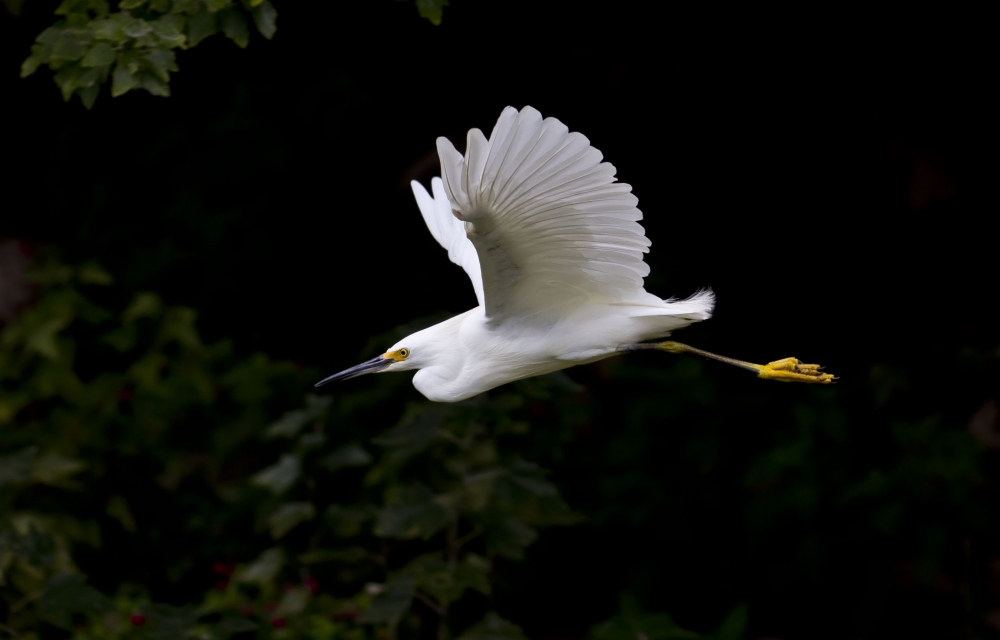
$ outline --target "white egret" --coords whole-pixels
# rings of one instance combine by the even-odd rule
[[[791,357],[762,366],[722,357],[673,342],[641,344],[711,316],[715,295],[705,289],[684,300],[663,300],[643,290],[643,278],[650,272],[642,257],[651,245],[638,221],[642,216],[629,184],[615,182],[615,168],[579,133],[527,106],[519,112],[510,106],[503,111],[488,140],[479,129],[469,130],[464,158],[446,138],[437,138],[442,177],[431,180],[433,197],[415,180],[411,187],[430,232],[470,277],[479,303],[478,307],[404,338],[373,359],[322,380],[316,386],[373,372],[418,370],[412,384],[431,401],[450,402],[465,399],[508,382],[598,360],[636,349],[690,352],[756,371],[761,378],[829,384],[835,378]]]

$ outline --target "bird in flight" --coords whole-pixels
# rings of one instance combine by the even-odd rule
[[[431,401],[450,402],[463,400],[508,382],[595,361],[633,350],[652,349],[676,353],[692,353],[756,371],[759,378],[829,384],[835,377],[790,357],[763,365],[726,358],[675,342],[643,342],[666,337],[674,330],[711,317],[715,294],[705,289],[684,300],[664,300],[643,290],[643,278],[650,272],[642,257],[651,245],[638,221],[643,218],[630,185],[616,182],[614,169],[581,133],[570,132],[564,124],[528,106],[519,111],[509,106],[503,111],[488,140],[479,129],[469,130],[464,157],[445,137],[437,138],[442,177],[431,180],[431,195],[416,180],[411,184],[417,203],[431,234],[469,275],[479,303],[478,307],[404,338],[375,358],[322,380],[316,386],[369,373],[417,370],[412,384]]]

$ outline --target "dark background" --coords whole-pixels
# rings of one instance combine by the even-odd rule
[[[419,18],[411,2],[282,3],[274,41],[255,36],[245,52],[218,36],[181,55],[167,100],[136,92],[114,100],[105,92],[89,113],[75,100],[65,105],[45,69],[22,81],[16,75],[35,35],[52,22],[51,7],[28,1],[22,17],[0,21],[6,198],[0,216],[0,236],[22,239],[32,247],[56,246],[68,262],[96,258],[130,289],[156,289],[170,302],[196,307],[206,340],[231,337],[242,352],[262,351],[332,372],[357,362],[370,336],[436,311],[461,312],[475,304],[472,288],[423,226],[407,183],[438,175],[434,139],[445,135],[462,148],[469,127],[489,131],[503,107],[530,105],[587,135],[639,197],[652,247],[647,290],[667,298],[711,285],[719,298],[714,318],[676,336],[699,347],[762,363],[790,355],[825,365],[842,380],[818,405],[841,411],[863,447],[814,473],[881,464],[889,420],[939,416],[961,430],[975,411],[997,395],[995,359],[971,369],[961,354],[991,354],[998,344],[994,273],[996,196],[995,65],[974,16],[692,15],[647,4],[455,2],[438,28]],[[738,600],[750,602],[753,637],[818,637],[837,632],[874,637],[963,637],[990,632],[981,615],[964,610],[959,589],[913,586],[897,563],[909,543],[847,538],[823,549],[808,579],[790,548],[800,535],[789,529],[770,539],[732,532],[742,508],[739,469],[692,477],[645,457],[699,431],[698,423],[649,425],[656,433],[624,434],[622,412],[649,389],[614,382],[614,365],[598,364],[568,372],[594,395],[615,395],[592,419],[595,434],[572,443],[555,478],[571,504],[593,514],[603,508],[594,476],[625,472],[606,456],[609,438],[624,438],[651,473],[621,495],[618,511],[584,528],[546,532],[502,593],[532,637],[572,637],[614,612],[618,591],[632,587],[653,607],[685,612],[680,621],[702,628]],[[766,439],[783,428],[782,407],[812,397],[809,390],[761,383],[720,365],[704,369],[717,383],[723,436],[736,448]],[[954,531],[942,557],[990,598],[995,534],[963,557],[964,531]],[[892,409],[876,408],[878,370],[902,372],[906,390]],[[684,527],[669,510],[671,492],[722,492],[716,501],[684,503]],[[828,512],[812,525],[828,532],[846,524]]]

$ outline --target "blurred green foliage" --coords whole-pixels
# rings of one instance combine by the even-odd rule
[[[444,7],[449,6],[449,0],[415,0],[416,7],[420,16],[428,20],[435,25],[440,25],[442,20]]]
[[[228,343],[205,345],[197,333],[194,310],[168,306],[154,293],[140,292],[118,313],[93,303],[113,279],[93,263],[75,268],[44,260],[29,276],[38,288],[37,301],[0,332],[0,591],[8,613],[2,629],[27,639],[47,625],[73,631],[75,638],[224,638],[256,630],[261,637],[364,638],[372,628],[435,626],[448,636],[452,608],[460,602],[484,619],[470,626],[465,637],[521,637],[519,630],[467,594],[489,595],[494,558],[521,559],[541,527],[579,522],[542,469],[516,453],[530,426],[515,416],[525,398],[512,392],[460,405],[409,404],[396,425],[369,441],[371,412],[382,412],[398,383],[339,399],[306,395],[301,407],[272,420],[273,410],[307,388],[303,372],[261,356],[237,359]],[[180,606],[151,602],[148,586],[133,577],[102,574],[93,586],[74,556],[84,546],[98,556],[156,554],[149,572],[167,572],[169,581],[180,582],[199,565],[213,567],[216,583]],[[197,538],[194,552],[181,538]]]
[[[991,451],[1000,439],[988,402],[966,427],[947,412],[897,411],[895,405],[913,407],[924,381],[883,364],[872,368],[870,422],[885,425],[875,434],[855,426],[837,389],[812,389],[776,406],[751,395],[720,403],[720,391],[699,360],[679,359],[651,368],[640,357],[610,361],[599,398],[561,374],[521,381],[453,406],[412,400],[407,376],[384,376],[323,396],[303,393],[320,373],[258,354],[239,356],[229,342],[205,344],[198,334],[195,310],[167,305],[156,293],[124,291],[95,262],[72,267],[47,256],[30,270],[34,299],[0,333],[0,632],[19,638],[374,638],[393,637],[524,638],[515,601],[495,599],[497,588],[529,584],[510,568],[528,558],[543,575],[554,549],[526,556],[544,527],[570,527],[588,554],[582,565],[621,567],[598,578],[620,594],[619,612],[607,617],[588,610],[594,640],[697,638],[731,640],[748,637],[754,596],[738,588],[677,584],[663,577],[665,564],[711,583],[716,572],[683,568],[684,549],[713,549],[721,561],[742,567],[722,575],[770,573],[777,582],[809,591],[880,562],[882,569],[862,579],[879,585],[890,572],[911,590],[939,593],[964,607],[966,624],[998,606],[985,577],[973,573],[970,548],[987,550],[998,526]],[[716,594],[715,621],[694,620],[708,635],[691,630],[683,605],[687,591]],[[955,356],[971,374],[992,380],[996,358],[971,351]],[[557,469],[578,502],[574,510],[540,464]],[[573,454],[575,443],[592,432],[600,424],[602,446]],[[362,355],[371,354],[418,325],[374,338]],[[871,605],[864,593],[841,595],[846,610]]]
[[[613,618],[593,628],[591,636],[594,640],[635,640],[641,638],[652,640],[691,640],[695,639],[710,640],[738,640],[743,637],[746,630],[748,610],[745,605],[738,606],[726,616],[716,633],[709,635],[702,635],[682,628],[666,613],[651,614],[643,612],[635,599],[628,596],[622,596],[620,606],[620,613]]]

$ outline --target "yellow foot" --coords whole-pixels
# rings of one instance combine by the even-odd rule
[[[759,378],[791,382],[799,382],[825,384],[832,384],[837,378],[830,374],[821,372],[822,367],[814,364],[802,364],[795,358],[787,358],[762,365],[746,362],[707,352],[684,344],[671,341],[666,342],[625,345],[620,349],[625,350],[652,349],[674,353],[691,353],[730,364],[745,369],[757,372]]]
[[[822,367],[814,364],[802,364],[795,358],[785,358],[762,366],[758,369],[758,378],[791,382],[799,382],[825,384],[832,384],[837,378],[831,374],[821,372]]]

